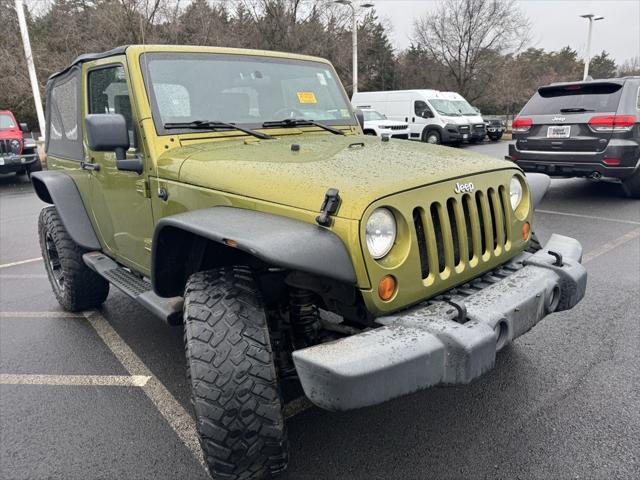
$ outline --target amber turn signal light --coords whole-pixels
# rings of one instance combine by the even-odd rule
[[[393,296],[396,290],[396,279],[391,275],[385,275],[380,281],[378,287],[378,293],[380,298],[384,301],[390,300]]]
[[[522,236],[523,240],[528,240],[530,233],[531,227],[530,229],[530,224],[527,222],[525,222],[522,227]]]

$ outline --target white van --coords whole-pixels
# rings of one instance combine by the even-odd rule
[[[471,105],[469,103],[463,96],[456,92],[441,92],[443,97],[447,98],[462,115],[466,117],[470,125],[470,135],[469,140],[474,143],[482,141],[486,135],[486,125],[479,110]]]
[[[389,119],[409,123],[410,139],[432,143],[457,144],[470,139],[470,127],[467,118],[461,114],[441,92],[434,90],[405,90],[397,91],[360,92],[353,94],[352,101],[353,106],[360,109],[374,109],[382,113]]]

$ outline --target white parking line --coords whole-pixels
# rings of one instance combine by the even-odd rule
[[[32,263],[38,261],[42,261],[42,257],[36,257],[38,258],[26,259],[28,260],[17,261],[5,264],[0,265],[0,269],[12,267],[29,263]]]
[[[119,335],[103,316],[98,312],[94,310],[84,313],[86,318],[96,331],[100,337],[128,372],[131,376],[140,375],[151,377],[143,388],[144,392],[199,463],[204,467],[204,460],[199,442],[195,421],[159,380],[155,376]]]
[[[0,274],[0,279],[36,279],[47,278],[47,274]]]
[[[608,242],[604,244],[592,251],[583,256],[583,264],[587,263],[595,259],[628,242],[640,237],[640,228],[633,230],[622,236],[614,240]]]
[[[151,377],[140,375],[54,375],[28,374],[0,374],[0,384],[7,385],[35,385],[58,386],[110,386],[133,387],[144,387]]]
[[[84,315],[82,313],[78,313],[59,311],[4,311],[0,313],[0,318],[84,318]]]
[[[557,215],[588,219],[595,220],[615,222],[619,223],[635,225],[640,225],[640,221],[636,221],[623,219],[619,219],[599,216],[595,216],[589,215],[564,212],[536,209],[534,213],[539,213]]]

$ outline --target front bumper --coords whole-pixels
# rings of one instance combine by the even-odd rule
[[[33,154],[11,154],[7,155],[7,154],[0,155],[0,173],[4,173],[8,172],[17,171],[32,164],[36,162],[39,156],[35,153]]]
[[[441,139],[442,143],[460,143],[464,141],[468,141],[470,138],[470,129],[468,125],[446,124],[440,133],[441,133]]]
[[[604,177],[624,179],[632,175],[640,166],[640,146],[635,141],[612,139],[605,150],[598,152],[541,151],[529,150],[519,150],[515,144],[509,144],[509,154],[507,158],[513,161],[526,172],[539,172],[554,176],[573,176],[580,177],[589,176],[596,172]],[[612,166],[605,163],[606,159],[615,159],[619,161],[618,165]]]
[[[376,404],[438,384],[466,384],[492,368],[495,363],[496,352],[514,339],[528,331],[549,313],[570,309],[583,298],[586,287],[586,270],[581,264],[582,248],[579,242],[571,238],[554,234],[543,249],[534,254],[522,253],[500,268],[425,305],[420,305],[378,320],[382,327],[335,341],[295,351],[292,356],[306,396],[317,405],[328,410],[347,410]],[[555,265],[558,261],[549,251],[562,256],[561,266]],[[461,317],[467,320],[460,324]]]

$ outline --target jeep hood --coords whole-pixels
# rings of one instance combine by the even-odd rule
[[[159,159],[159,173],[161,177],[211,189],[316,212],[320,210],[326,191],[331,188],[337,188],[343,201],[337,215],[344,218],[359,219],[369,204],[383,197],[403,191],[450,179],[472,175],[477,173],[514,167],[512,163],[458,149],[402,140],[383,142],[378,137],[348,136],[343,137],[321,133],[308,135],[287,135],[274,140],[255,141],[251,139],[216,141],[196,143],[167,152]],[[300,145],[296,152],[292,144]]]

